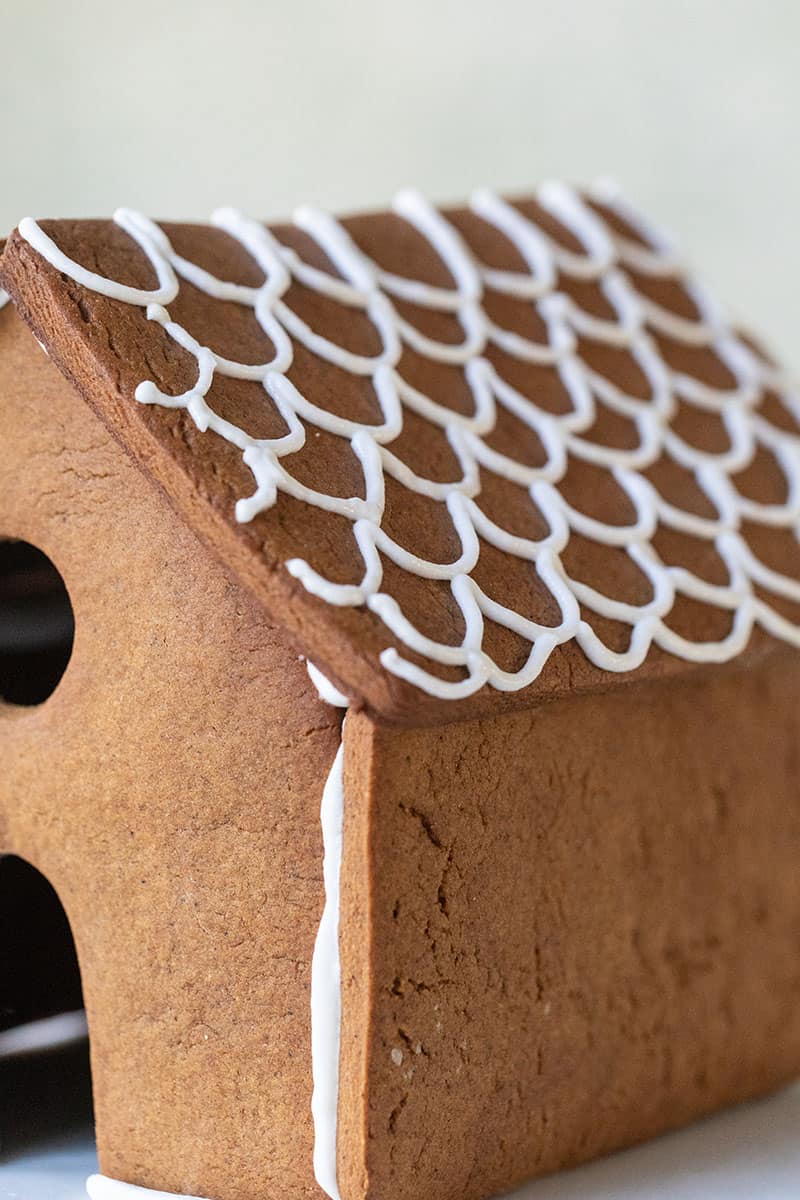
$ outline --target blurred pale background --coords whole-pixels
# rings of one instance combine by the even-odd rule
[[[220,203],[232,203],[254,214],[277,218],[303,200],[346,209],[385,203],[395,189],[412,182],[437,199],[461,198],[479,183],[520,190],[551,174],[584,181],[600,173],[614,175],[634,199],[679,233],[693,259],[739,315],[749,317],[799,368],[800,188],[800,4],[795,0],[482,0],[400,0],[247,0],[114,3],[110,0],[0,0],[3,52],[0,64],[0,229],[7,230],[23,215],[101,215],[124,203],[164,217],[202,217]]]

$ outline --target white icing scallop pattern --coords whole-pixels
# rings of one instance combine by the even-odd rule
[[[212,222],[242,244],[264,274],[263,286],[248,287],[221,280],[177,254],[161,228],[128,209],[119,210],[114,219],[138,243],[156,271],[157,287],[143,291],[94,274],[68,259],[33,220],[22,221],[19,232],[51,264],[88,288],[141,308],[197,361],[197,383],[181,396],[166,395],[146,379],[135,389],[137,402],[187,410],[199,431],[211,430],[238,448],[254,479],[254,492],[236,502],[236,518],[243,523],[275,504],[280,491],[349,519],[364,568],[359,585],[334,584],[299,557],[285,566],[309,591],[335,606],[365,606],[383,621],[398,644],[380,656],[385,668],[438,698],[463,698],[485,685],[512,692],[535,681],[555,647],[574,639],[594,665],[614,673],[638,668],[652,644],[689,661],[722,662],[742,652],[755,625],[798,647],[800,631],[762,593],[799,603],[800,582],[758,561],[742,533],[744,521],[786,530],[796,537],[800,526],[800,437],[773,426],[758,409],[765,391],[775,393],[800,426],[800,400],[783,376],[738,337],[706,292],[688,277],[670,239],[642,219],[609,186],[599,186],[594,195],[632,227],[644,242],[618,234],[576,192],[559,182],[541,187],[536,200],[575,235],[585,252],[567,251],[515,207],[485,189],[472,196],[471,209],[510,240],[529,269],[515,272],[481,266],[453,225],[416,192],[402,192],[393,210],[427,238],[455,281],[449,288],[386,273],[361,250],[338,220],[309,207],[297,211],[294,222],[320,244],[342,278],[312,267],[262,225],[228,208],[216,212]],[[200,343],[168,313],[184,279],[210,296],[250,308],[275,349],[271,360],[254,366],[226,359]],[[385,476],[446,506],[462,549],[455,561],[442,563],[418,556],[397,544],[383,527]],[[383,419],[368,426],[317,406],[288,379],[294,341],[346,372],[371,379]],[[382,555],[417,577],[447,581],[465,622],[461,645],[443,644],[425,636],[382,588]],[[482,540],[511,556],[531,562],[561,611],[558,625],[543,626],[494,600],[473,578]],[[561,558],[573,532],[606,546],[622,548],[652,582],[652,599],[642,606],[625,603],[570,577]],[[348,440],[364,472],[364,497],[343,498],[311,489],[291,475],[289,456],[303,446],[309,426]],[[381,351],[371,357],[349,351],[313,331],[284,299],[292,280],[369,316],[380,337]],[[260,381],[289,429],[281,438],[256,438],[216,413],[207,398],[215,375]],[[629,497],[637,515],[631,525],[611,525],[573,509],[559,488],[571,457],[607,470]],[[417,475],[391,451],[408,410],[443,430],[462,467],[461,479],[447,484]],[[479,504],[481,468],[524,487],[550,527],[540,541],[513,535],[487,516]],[[463,416],[410,386],[398,369],[404,345],[428,359],[461,367],[474,397],[474,412]],[[552,366],[572,401],[572,410],[557,416],[515,390],[485,356],[491,344],[519,361]],[[658,525],[712,542],[730,574],[722,586],[664,562],[651,542]],[[650,384],[649,400],[627,394],[580,358],[580,337],[628,350]],[[692,474],[717,516],[703,517],[667,502],[642,472],[664,455]],[[731,632],[719,641],[693,642],[669,627],[667,620],[679,593],[731,614]],[[787,479],[788,499],[783,504],[760,504],[739,494],[732,477],[752,461],[760,445],[773,453]],[[728,368],[735,385],[723,389],[671,368],[659,351],[654,333],[689,347],[707,347]],[[501,405],[538,434],[548,456],[543,466],[528,467],[488,445]],[[531,303],[547,328],[547,341],[539,344],[494,323],[482,301],[489,290]],[[680,403],[719,415],[731,444],[719,454],[699,449],[681,438],[673,423]],[[483,648],[486,619],[507,627],[531,643],[527,660],[518,671],[504,671]],[[398,300],[457,317],[464,339],[456,345],[429,338],[401,315]],[[615,449],[584,436],[596,420],[598,403],[634,422],[639,438],[635,449]],[[696,320],[657,304],[637,288],[633,274],[679,282],[696,305]],[[564,275],[598,283],[617,317],[603,320],[583,309],[557,286]],[[591,625],[592,612],[630,626],[630,641],[623,653],[609,648]],[[435,663],[462,669],[463,678],[447,682],[435,674]],[[403,645],[430,661],[429,671],[403,657]]]

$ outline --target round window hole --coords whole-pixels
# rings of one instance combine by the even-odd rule
[[[53,693],[65,671],[71,655],[74,633],[74,619],[72,607],[64,581],[52,561],[41,551],[29,543],[18,540],[0,540],[0,699],[12,704],[32,706],[42,703]]]

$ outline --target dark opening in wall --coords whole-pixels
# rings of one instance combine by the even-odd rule
[[[39,871],[16,855],[0,856],[0,1031],[59,1013],[82,1008],[82,994],[77,958],[68,920],[56,893]]]
[[[53,1137],[78,1132],[91,1136],[92,1110],[88,1041],[85,1036],[81,982],[75,948],[67,917],[54,890],[40,872],[17,856],[0,856],[0,1138],[3,1159]]]
[[[38,705],[52,694],[65,671],[71,654],[74,634],[74,616],[68,593],[62,577],[50,559],[33,545],[24,541],[0,539],[0,699],[19,705]]]

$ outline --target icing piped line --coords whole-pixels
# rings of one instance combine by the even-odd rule
[[[313,1086],[311,1109],[314,1128],[313,1162],[315,1178],[322,1189],[334,1200],[339,1200],[336,1165],[339,1083],[339,1063],[341,1024],[341,973],[338,943],[340,874],[342,857],[343,795],[343,767],[344,747],[341,743],[324,788],[320,817],[324,844],[323,873],[325,889],[325,904],[315,943],[312,961],[311,1001],[312,1067]]]
[[[794,599],[798,581],[760,563],[741,532],[746,522],[799,534],[800,522],[800,436],[773,427],[758,407],[767,390],[800,422],[800,397],[783,374],[739,338],[712,297],[688,275],[672,238],[640,216],[608,182],[596,185],[585,199],[566,184],[550,181],[538,190],[537,202],[572,234],[582,250],[567,249],[511,203],[482,188],[473,195],[470,209],[510,241],[528,270],[502,271],[479,263],[460,231],[417,192],[402,192],[393,211],[413,226],[447,268],[452,284],[440,287],[385,271],[358,246],[342,221],[309,207],[297,211],[294,222],[317,242],[340,275],[311,267],[264,226],[226,207],[212,219],[250,255],[264,277],[261,286],[249,287],[221,279],[176,253],[163,229],[125,208],[114,219],[134,239],[156,272],[155,289],[132,288],[87,270],[67,257],[32,219],[21,222],[20,234],[52,265],[88,289],[142,309],[197,363],[195,382],[180,396],[170,396],[146,379],[135,389],[136,401],[185,410],[200,431],[213,432],[236,447],[254,478],[254,492],[236,500],[235,519],[249,523],[285,494],[348,519],[364,568],[360,583],[335,584],[297,554],[284,564],[308,591],[335,606],[367,606],[399,642],[380,655],[384,667],[438,698],[467,696],[482,686],[514,691],[530,685],[556,647],[574,640],[595,666],[612,672],[636,669],[653,644],[691,662],[719,661],[740,653],[755,625],[798,647],[800,629],[754,590]],[[422,636],[383,588],[382,555],[411,575],[447,582],[468,626],[476,597],[459,581],[472,575],[483,540],[512,557],[535,563],[539,579],[554,596],[572,593],[558,626],[545,631],[521,620],[532,649],[519,672],[503,671],[483,647],[483,626],[456,646]],[[723,592],[705,592],[708,602],[741,615],[736,636],[705,644],[676,636],[668,623],[679,576],[650,544],[660,523],[712,543],[737,581]],[[202,345],[168,313],[183,279],[215,299],[249,308],[275,350],[272,359],[259,364],[237,363]],[[645,570],[660,601],[641,606],[623,605],[570,578],[560,558],[573,533],[624,551]],[[450,562],[437,562],[397,544],[384,528],[386,476],[446,509],[460,548]],[[344,418],[317,405],[288,378],[295,343],[347,373],[370,380],[381,415],[373,424]],[[363,475],[363,498],[329,495],[294,479],[290,456],[304,446],[309,427],[348,441]],[[380,349],[373,355],[356,354],[321,335],[294,311],[287,297],[293,280],[366,317],[375,329]],[[209,398],[215,376],[259,380],[287,426],[282,437],[259,440],[217,414]],[[572,458],[612,473],[630,498],[634,517],[625,525],[610,524],[568,505],[559,490]],[[525,490],[551,526],[543,542],[513,534],[481,508],[481,471],[488,471]],[[458,472],[446,483],[411,469],[391,447],[403,430],[407,410],[442,430],[458,462]],[[404,380],[400,364],[405,346],[426,359],[461,368],[474,401],[471,413],[455,412]],[[572,408],[555,415],[515,389],[487,354],[495,346],[516,360],[555,370]],[[787,479],[788,501],[766,506],[739,494],[731,477],[751,464],[759,444],[772,448]],[[714,520],[683,509],[661,497],[644,473],[663,456],[689,472],[719,515]],[[582,338],[624,351],[638,364],[648,387],[644,396],[630,394],[580,357]],[[733,379],[720,387],[669,366],[658,346],[657,336],[714,353]],[[533,468],[488,443],[504,409],[537,433],[545,450],[545,462]],[[498,325],[483,305],[488,290],[531,304],[547,331],[541,343]],[[729,445],[717,453],[692,445],[672,427],[681,403],[719,416],[727,432]],[[462,330],[460,339],[445,343],[422,332],[397,310],[401,301],[451,316]],[[637,288],[637,276],[677,281],[686,291],[698,318],[671,312]],[[591,432],[603,406],[635,424],[637,444],[624,450],[592,440]],[[562,275],[596,282],[614,314],[598,318],[558,288]],[[612,652],[592,627],[592,615],[611,616],[631,627],[628,651]],[[622,234],[592,206],[592,200],[616,214],[634,233]],[[509,612],[485,595],[481,611],[490,619]],[[435,666],[461,667],[464,679],[444,682]],[[403,646],[424,654],[432,669],[403,659]]]
[[[341,740],[323,791],[320,815],[323,842],[323,877],[325,901],[312,955],[310,1003],[313,1083],[311,1110],[314,1127],[313,1167],[316,1181],[332,1200],[339,1200],[336,1159],[341,1027],[341,975],[338,938],[344,804],[343,770],[344,744]],[[88,1200],[205,1200],[201,1197],[152,1190],[95,1173],[86,1181]],[[312,662],[306,661],[308,674],[322,701],[337,708],[347,709],[349,701]]]
[[[309,676],[321,700],[329,705],[345,709],[349,706],[349,700],[347,696],[333,685],[324,673],[311,662],[307,661],[306,666]]]
[[[155,270],[159,285],[156,289],[148,290],[137,288],[110,280],[79,265],[65,255],[35,221],[26,217],[19,223],[19,233],[36,251],[57,269],[64,272],[78,284],[107,297],[133,305],[145,306],[152,303],[166,305],[175,299],[179,290],[179,280],[164,253],[166,240],[157,226],[145,218],[126,209],[118,209],[113,220],[135,240]]]
[[[324,787],[320,815],[323,843],[323,874],[325,901],[312,957],[311,982],[311,1028],[313,1085],[311,1108],[314,1130],[313,1167],[318,1185],[334,1200],[339,1200],[337,1177],[337,1140],[341,1027],[341,970],[338,940],[344,809],[344,721],[341,741]],[[346,710],[349,700],[309,661],[306,669],[322,701]]]

